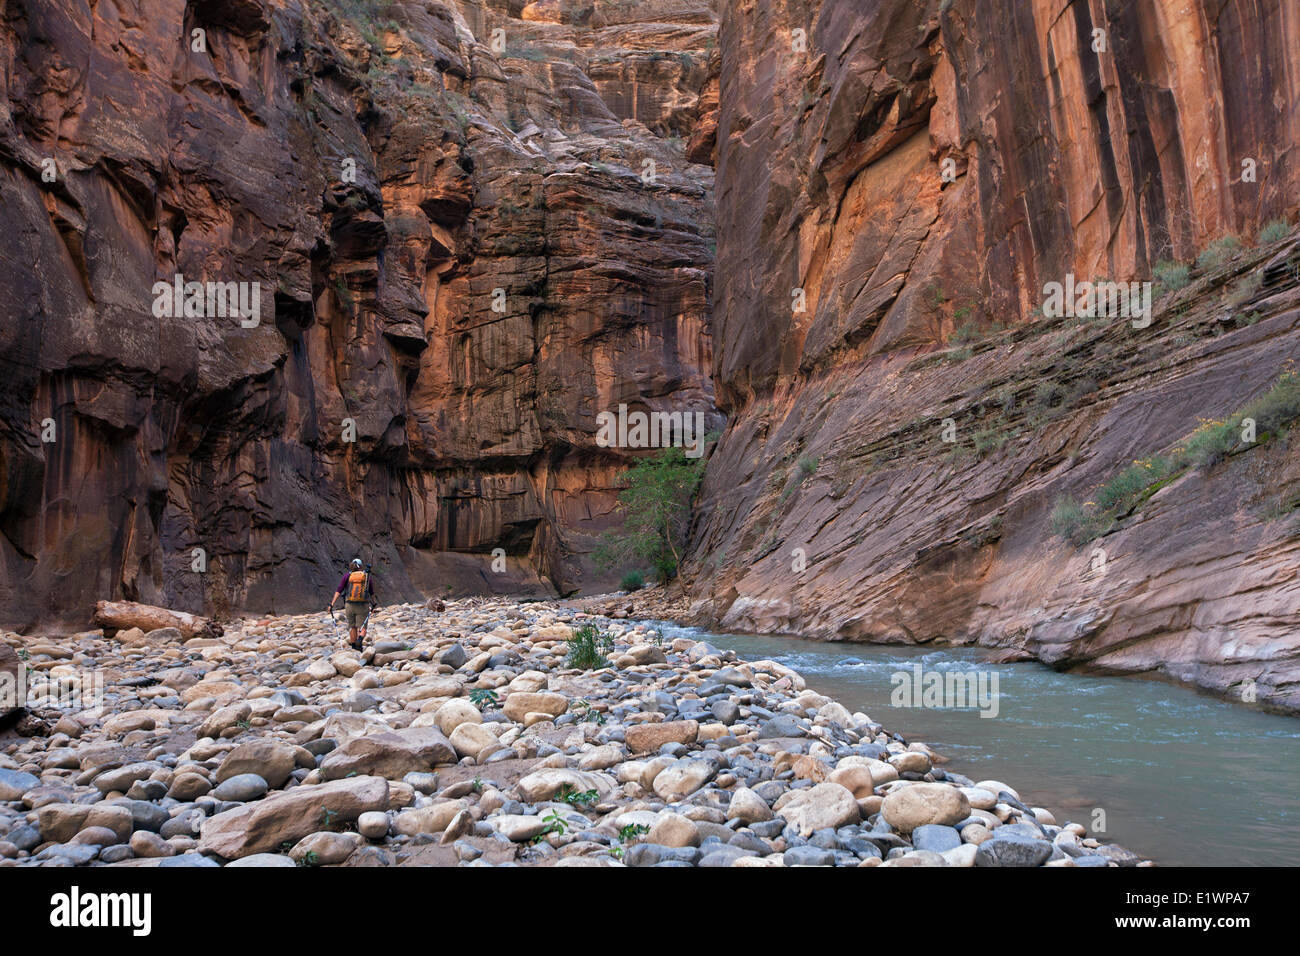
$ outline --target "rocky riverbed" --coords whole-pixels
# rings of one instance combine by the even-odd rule
[[[808,689],[799,674],[774,661],[743,661],[704,642],[662,639],[652,624],[593,615],[569,604],[469,598],[432,607],[405,605],[376,611],[364,653],[346,648],[345,635],[323,614],[252,619],[229,624],[221,636],[185,638],[173,627],[35,639],[4,635],[37,681],[74,681],[97,669],[104,678],[102,711],[33,711],[0,739],[0,866],[65,865],[173,866],[418,865],[701,866],[1149,866],[1127,849],[1090,839],[1084,827],[1023,803],[1011,785],[945,771],[937,754]],[[590,623],[610,641],[595,648],[609,666],[587,669],[567,666],[575,633]]]

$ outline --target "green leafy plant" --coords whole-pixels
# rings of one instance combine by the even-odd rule
[[[620,589],[625,591],[632,592],[642,589],[645,585],[644,575],[638,570],[632,570],[625,573],[620,580]]]
[[[573,701],[571,708],[579,717],[580,722],[592,722],[602,726],[605,722],[605,718],[603,714],[592,706],[591,703],[584,698],[580,698]]]
[[[566,667],[590,670],[603,668],[610,664],[603,654],[614,645],[611,637],[591,623],[585,623],[575,630],[574,635],[568,640],[569,650],[566,662]]]
[[[656,455],[640,460],[623,475],[626,484],[617,499],[623,518],[622,528],[617,532],[606,532],[592,555],[596,565],[602,569],[633,562],[649,564],[664,585],[676,576],[690,516],[691,504],[703,476],[703,457],[688,458],[683,448],[671,447],[660,450]]]
[[[649,832],[650,828],[643,824],[632,823],[622,827],[619,832],[619,838],[622,843],[628,843]]]
[[[484,688],[475,688],[470,691],[469,696],[471,703],[481,710],[487,709],[487,707],[496,707],[499,703],[499,696],[495,690]]]
[[[565,784],[557,794],[555,798],[572,806],[587,806],[595,803],[598,797],[598,791],[594,789],[583,791],[575,791],[571,785]]]
[[[536,844],[545,840],[549,834],[553,833],[563,836],[567,831],[567,826],[564,821],[557,812],[553,811],[542,818],[546,824],[545,828],[531,839],[531,844]]]

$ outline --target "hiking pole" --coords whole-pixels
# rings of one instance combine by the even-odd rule
[[[368,623],[375,608],[375,604],[371,604],[368,609],[367,615],[358,631],[358,644],[364,647],[365,639],[367,633]]]

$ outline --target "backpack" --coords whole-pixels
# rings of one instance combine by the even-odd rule
[[[353,571],[348,576],[348,585],[346,597],[347,602],[367,602],[368,578],[367,572],[361,571]]]

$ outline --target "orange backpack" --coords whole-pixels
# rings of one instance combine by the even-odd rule
[[[367,591],[368,575],[363,571],[353,571],[348,576],[348,585],[346,597],[347,602],[367,602]]]

